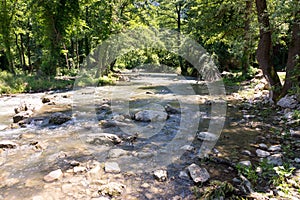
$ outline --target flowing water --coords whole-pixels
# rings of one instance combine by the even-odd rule
[[[0,98],[0,141],[7,140],[17,143],[17,147],[12,149],[5,148],[1,151],[0,166],[0,199],[91,199],[100,195],[95,180],[89,179],[88,172],[95,166],[95,162],[100,163],[102,167],[106,161],[118,163],[122,173],[105,173],[102,168],[101,175],[96,182],[120,182],[126,186],[123,193],[116,199],[170,199],[175,196],[188,199],[191,194],[190,188],[193,184],[189,178],[178,178],[178,174],[190,164],[198,160],[199,155],[203,155],[203,142],[196,138],[197,132],[210,130],[211,126],[218,127],[217,120],[222,122],[223,118],[217,115],[216,119],[211,125],[213,116],[208,87],[204,84],[195,84],[195,80],[182,78],[174,74],[143,74],[132,76],[130,82],[121,82],[114,86],[79,88],[66,92],[54,92],[47,94],[25,94]],[[13,108],[24,102],[31,102],[36,108],[33,120],[26,128],[10,129],[3,129],[12,122]],[[140,121],[134,120],[135,113],[146,110],[155,111],[162,115],[166,112],[165,107],[169,105],[178,112],[169,113],[167,120]],[[72,117],[71,120],[61,125],[49,125],[49,115],[55,112],[62,112]],[[113,134],[120,137],[123,141],[119,144],[103,143],[96,139],[104,133]],[[55,169],[61,169],[65,175],[59,180],[47,184],[42,178]],[[168,171],[168,182],[156,182],[152,174],[157,169],[164,169]],[[86,169],[81,173],[74,173],[71,161],[77,161]],[[41,97],[46,96],[51,97],[54,104],[41,104]],[[114,156],[110,154],[112,149],[123,150],[124,155]],[[225,129],[226,134],[230,134],[230,130]],[[242,133],[246,130],[237,130],[238,133]],[[220,143],[221,147],[227,145]],[[212,147],[208,145],[208,151]],[[232,115],[237,114],[228,112]]]

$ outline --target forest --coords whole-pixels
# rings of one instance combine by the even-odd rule
[[[248,200],[300,199],[300,0],[0,0],[0,199],[20,199],[41,200],[46,199],[137,200],[161,199],[184,200],[221,199]]]
[[[299,1],[295,0],[270,1],[264,0],[250,1],[235,1],[227,0],[223,1],[207,0],[187,1],[183,0],[161,1],[139,1],[127,0],[97,1],[87,0],[83,1],[73,0],[39,1],[40,0],[22,1],[3,0],[1,4],[0,55],[0,69],[14,76],[24,75],[28,76],[51,77],[68,74],[74,75],[90,52],[112,35],[122,33],[138,27],[150,27],[154,29],[167,29],[176,31],[192,38],[205,48],[213,57],[220,71],[230,71],[241,72],[245,78],[256,68],[262,69],[273,90],[274,101],[284,96],[291,87],[299,84]],[[115,68],[126,68],[130,69],[145,63],[161,64],[180,69],[181,74],[196,76],[197,72],[183,59],[163,49],[156,49],[148,47],[143,49],[135,49],[121,56],[108,66],[108,73]],[[276,71],[286,71],[285,84],[281,84]],[[25,90],[20,82],[20,91]],[[174,45],[180,46],[180,42]]]

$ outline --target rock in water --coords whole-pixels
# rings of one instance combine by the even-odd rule
[[[202,168],[197,165],[193,163],[194,164],[192,164],[187,168],[189,172],[191,177],[195,183],[199,183],[199,182],[203,183],[207,181],[210,177],[209,173],[208,172],[205,168]]]
[[[15,148],[19,145],[11,141],[7,140],[2,140],[4,141],[0,141],[0,148],[9,148],[10,149]]]
[[[118,144],[122,142],[122,141],[117,135],[106,133],[98,133],[96,134],[91,134],[87,135],[87,139],[86,142],[92,144],[96,145],[111,144]]]
[[[60,170],[62,169],[57,169],[57,170],[50,172],[48,175],[44,176],[44,181],[49,182],[50,182],[60,179],[63,175],[62,171]]]
[[[52,114],[49,119],[49,123],[52,124],[56,125],[60,125],[72,119],[71,118],[71,117],[65,114],[58,112],[53,114]]]
[[[13,123],[17,123],[21,121],[30,117],[33,113],[33,112],[29,110],[27,111],[22,111],[17,114],[13,116]]]
[[[118,164],[119,163],[113,162],[106,162],[105,165],[104,170],[105,168],[105,172],[110,173],[119,173],[121,170]]]
[[[153,110],[143,110],[145,111],[140,111],[135,114],[135,120],[145,122],[160,121],[164,121],[166,120],[168,116],[166,112]]]
[[[153,174],[155,179],[161,182],[168,180],[167,179],[167,171],[165,170],[155,170]]]
[[[172,114],[180,114],[180,110],[171,106],[172,105],[167,104],[165,107],[166,112]]]

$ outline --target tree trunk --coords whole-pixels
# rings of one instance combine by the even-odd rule
[[[250,55],[249,50],[251,40],[250,39],[250,25],[251,21],[252,5],[252,0],[246,0],[245,5],[246,3],[245,14],[245,19],[244,36],[245,43],[244,45],[242,61],[242,71],[244,76],[246,76],[248,72],[249,68],[249,59]]]
[[[181,30],[181,8],[182,6],[179,2],[176,6],[177,20],[177,32],[178,30],[177,41],[178,49],[180,49],[181,43],[181,36],[180,38]],[[184,65],[182,57],[179,54],[178,56],[179,65],[180,67],[182,76],[183,75],[187,75],[187,70]]]
[[[287,94],[288,90],[294,85],[295,87],[295,82],[299,84],[300,72],[300,58],[299,60],[300,52],[300,11],[297,11],[296,16],[295,14],[294,22],[292,26],[292,36],[289,48],[287,64],[286,65],[286,73],[285,82],[283,88],[281,92],[281,97],[282,97]]]
[[[276,102],[280,96],[280,94],[282,86],[278,75],[271,60],[271,51],[272,47],[271,34],[269,18],[267,9],[266,0],[256,0],[256,4],[258,19],[258,21],[260,25],[260,38],[257,50],[256,55],[257,60],[262,70],[264,75],[268,81],[271,86],[271,98]]]

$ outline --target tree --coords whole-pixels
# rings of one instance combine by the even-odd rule
[[[270,23],[269,14],[266,0],[256,0],[256,4],[258,19],[260,26],[260,38],[257,50],[256,56],[259,64],[262,70],[264,75],[268,81],[271,86],[271,96],[274,101],[278,101],[281,97],[285,95],[292,86],[292,80],[297,80],[298,75],[294,76],[297,67],[299,68],[300,43],[299,26],[299,1],[296,0],[292,1],[294,10],[293,15],[293,19],[290,23],[291,31],[292,36],[290,40],[288,59],[286,67],[286,80],[283,88],[273,62],[272,47],[273,47],[272,40],[272,29]]]

